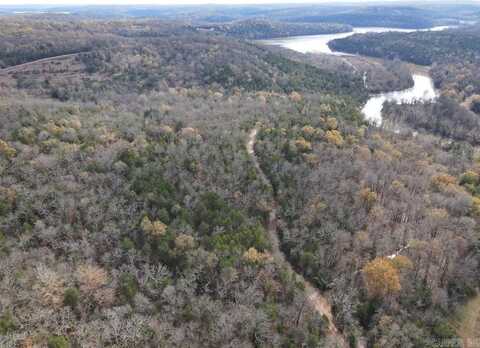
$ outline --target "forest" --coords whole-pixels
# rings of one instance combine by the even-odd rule
[[[383,347],[428,346],[428,337],[450,338],[455,335],[445,318],[452,305],[469,297],[474,290],[469,284],[478,267],[474,248],[459,249],[460,245],[475,245],[475,217],[472,213],[472,195],[461,186],[462,171],[467,171],[473,150],[458,148],[442,148],[434,138],[400,139],[381,132],[356,128],[339,118],[327,113],[320,119],[315,109],[312,113],[292,120],[287,117],[271,120],[262,132],[262,140],[258,145],[265,169],[272,179],[284,221],[282,239],[284,250],[298,269],[305,273],[319,288],[330,290],[338,323],[347,332],[369,331],[370,339]],[[406,253],[391,260],[386,257],[403,247],[409,248]]]
[[[271,38],[292,36],[313,35],[339,33],[352,31],[352,27],[349,25],[333,23],[290,23],[259,19],[248,19],[220,24],[199,26],[200,29],[207,30],[212,30],[230,36],[246,39],[257,40]]]
[[[439,341],[458,348],[465,337],[461,310],[477,297],[479,282],[480,163],[477,149],[479,128],[475,81],[477,60],[459,56],[461,41],[446,49],[443,44],[462,30],[432,34],[431,46],[446,53],[433,62],[432,75],[443,96],[435,103],[405,105],[385,104],[385,123],[404,124],[410,131],[394,132],[387,127],[375,127],[366,121],[360,111],[370,94],[410,87],[413,82],[404,58],[377,54],[388,61],[354,57],[351,62],[376,79],[366,87],[360,73],[339,58],[300,54],[246,40],[280,34],[287,28],[336,28],[330,24],[284,24],[276,32],[257,20],[261,28],[244,21],[212,31],[195,23],[154,18],[91,18],[42,15],[0,17],[0,256],[0,346],[29,348],[132,347],[330,347],[435,347]],[[353,36],[351,42],[375,41],[380,52],[396,34]],[[399,44],[407,37],[416,45],[414,34],[401,34]],[[473,58],[478,56],[474,42],[467,48]],[[316,296],[330,305],[323,308],[311,298]]]
[[[352,76],[359,77],[363,80],[363,76],[368,76],[368,82],[362,86],[371,94],[376,94],[384,92],[403,90],[412,87],[414,83],[411,72],[407,64],[399,60],[371,59],[370,57],[354,56],[349,56],[348,60],[342,59],[332,55],[309,53],[304,54],[277,46],[267,46],[272,51],[296,62],[308,64],[318,68],[324,71],[332,72],[350,78],[351,80]]]
[[[438,25],[458,24],[464,21],[474,21],[480,18],[480,6],[476,3],[471,1],[453,2],[426,2],[419,1],[407,3],[391,2],[332,2],[290,3],[237,4],[233,6],[226,4],[214,3],[207,5],[176,5],[172,3],[167,3],[162,6],[149,5],[145,4],[141,6],[129,5],[118,6],[108,5],[99,6],[91,5],[74,5],[66,6],[56,5],[44,6],[40,5],[32,6],[19,4],[11,6],[0,6],[0,14],[12,15],[20,12],[30,14],[44,14],[58,18],[67,19],[71,16],[87,19],[115,20],[124,19],[130,19],[141,20],[147,18],[152,18],[198,24],[223,24],[246,20],[268,20],[285,24],[294,23],[308,24],[316,23],[326,26],[330,23],[338,23],[343,25],[362,26],[382,26],[404,28],[426,28]]]
[[[328,14],[308,15],[295,18],[295,21],[311,23],[320,22],[347,23],[353,26],[360,27],[376,26],[381,27],[391,27],[411,29],[426,28],[434,26],[435,22],[433,17],[429,11],[412,7],[398,7],[386,10],[384,6],[372,6],[367,8],[351,9],[337,13]]]
[[[384,111],[388,121],[394,124],[404,124],[408,125],[414,129],[425,131],[438,135],[442,137],[468,143],[475,146],[479,144],[480,126],[480,119],[478,115],[455,102],[452,98],[441,96],[435,103],[421,103],[417,102],[410,105],[399,105],[395,103],[386,103]]]

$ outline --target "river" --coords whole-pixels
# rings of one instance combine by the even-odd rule
[[[380,126],[382,122],[382,111],[385,101],[408,104],[418,100],[429,101],[433,100],[437,97],[437,93],[434,87],[432,79],[428,75],[417,73],[413,73],[412,75],[414,82],[414,86],[405,90],[379,94],[371,96],[363,108],[362,112],[367,120],[372,123]]]
[[[321,35],[300,36],[258,41],[264,44],[281,46],[290,49],[303,53],[319,53],[343,56],[350,56],[350,54],[332,51],[327,44],[332,40],[349,37],[355,34],[378,33],[393,31],[400,32],[409,32],[429,30],[432,31],[440,31],[450,28],[446,26],[440,26],[427,29],[416,30],[412,29],[384,28],[374,27],[362,27],[354,28],[353,32]],[[367,120],[377,125],[381,125],[382,121],[382,111],[384,102],[387,101],[401,103],[411,103],[417,100],[429,101],[435,99],[437,95],[433,82],[428,74],[415,72],[412,75],[414,82],[414,87],[400,91],[372,95],[363,108],[362,111]]]

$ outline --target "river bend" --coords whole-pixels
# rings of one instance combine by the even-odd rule
[[[379,126],[382,122],[382,111],[384,102],[409,103],[416,101],[430,101],[435,99],[437,95],[432,79],[427,73],[422,73],[414,72],[412,75],[414,82],[414,86],[404,90],[372,95],[363,108],[362,111],[366,120]],[[260,43],[280,46],[303,53],[319,53],[343,56],[351,56],[351,54],[340,52],[332,51],[328,45],[330,41],[351,36],[355,34],[378,33],[393,31],[400,32],[413,32],[419,30],[408,29],[388,28],[366,27],[357,27],[352,32],[344,33],[291,37],[268,40],[261,40]],[[447,29],[450,27],[444,26],[421,30],[439,31]]]

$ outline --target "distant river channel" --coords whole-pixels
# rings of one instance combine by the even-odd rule
[[[416,30],[412,29],[384,28],[374,27],[362,27],[354,28],[352,32],[332,34],[290,37],[258,41],[263,44],[281,46],[302,53],[319,53],[342,56],[351,56],[351,54],[333,51],[329,48],[328,43],[333,40],[348,37],[355,34],[380,33],[392,31],[409,33],[410,32],[430,30],[428,31],[440,31],[450,28],[447,26],[440,26],[427,29]],[[408,89],[399,91],[372,95],[363,108],[362,111],[367,120],[377,125],[381,125],[382,121],[382,111],[384,102],[411,103],[415,101],[429,101],[433,100],[438,96],[432,80],[428,74],[413,72],[412,75],[414,82],[414,86]]]

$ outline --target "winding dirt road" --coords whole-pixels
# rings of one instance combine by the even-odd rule
[[[280,220],[277,216],[277,207],[275,202],[270,212],[269,216],[267,229],[272,246],[272,253],[275,261],[287,267],[289,271],[295,274],[298,280],[304,284],[308,303],[321,315],[328,319],[328,335],[334,338],[337,347],[345,348],[348,347],[344,337],[336,327],[333,320],[333,316],[331,307],[326,298],[309,282],[301,275],[295,272],[293,268],[286,258],[284,253],[281,251],[277,225]],[[267,186],[272,187],[271,183],[261,168],[257,157],[255,153],[255,146],[258,129],[254,127],[249,134],[248,140],[246,145],[247,151],[251,158],[258,174],[262,182]]]
[[[12,66],[6,68],[0,69],[0,74],[4,74],[14,72],[38,63],[43,63],[60,59],[63,59],[76,56],[82,53],[85,53],[89,51],[85,51],[83,52],[79,52],[75,53],[56,56],[44,58]]]

